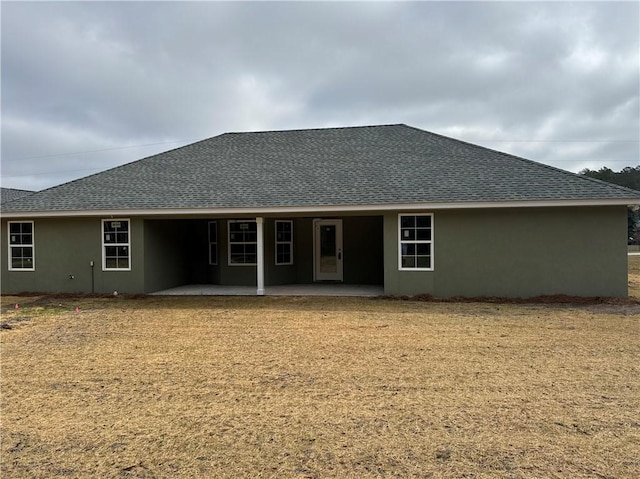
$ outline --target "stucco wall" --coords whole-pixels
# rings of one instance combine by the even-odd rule
[[[217,270],[219,284],[224,285],[233,285],[256,286],[257,282],[256,275],[256,266],[242,265],[229,265],[228,260],[228,241],[229,233],[227,220],[218,220],[218,240],[219,256]]]
[[[335,217],[323,216],[323,218],[342,218],[343,244],[343,283],[348,284],[383,284],[384,279],[383,250],[383,227],[382,216],[351,216]],[[314,242],[314,218],[296,218],[294,227],[295,275],[288,283],[309,284],[314,282],[313,270]]]
[[[523,297],[559,294],[582,296],[609,296],[626,297],[627,291],[626,207],[601,207],[447,210],[434,212],[434,271],[422,272],[398,271],[398,215],[392,212],[384,215],[385,244],[385,294],[396,295],[432,294],[439,297],[462,296],[490,296]]]
[[[142,221],[138,219],[131,219],[131,271],[102,271],[102,223],[100,218],[34,218],[35,271],[7,271],[8,251],[7,221],[2,220],[1,233],[1,273],[3,293],[36,292],[92,293],[92,274],[93,276],[93,291],[97,293],[111,293],[115,291],[131,293],[144,293],[144,264],[143,251],[144,235]],[[92,260],[95,267],[89,266]]]
[[[383,239],[383,220],[381,216],[373,216],[369,217],[344,217],[343,222],[344,252],[344,283],[349,284],[361,284],[380,285],[384,284]]]
[[[187,242],[187,238],[198,237],[191,234],[189,230],[196,229],[199,224],[188,225],[185,221],[177,220],[144,220],[144,227],[144,289],[146,293],[166,289],[184,284],[188,281],[188,269],[191,251],[200,249],[192,242]],[[207,244],[205,240],[203,248],[206,253]],[[207,233],[205,224],[204,235]]]
[[[290,284],[313,284],[313,218],[266,217],[264,226],[265,285]],[[342,216],[343,227],[344,282],[348,284],[383,284],[383,240],[381,216]],[[218,236],[220,254],[217,279],[219,284],[234,285],[256,285],[256,266],[229,266],[227,261],[228,233],[226,220],[218,220]],[[294,223],[293,237],[294,237],[293,247],[294,265],[275,265],[275,219],[292,219]]]
[[[256,266],[236,265],[232,266],[228,264],[228,219],[217,219],[218,227],[218,266],[209,266],[208,283],[226,285],[236,285],[255,286],[257,282],[256,273]],[[298,233],[297,220],[294,220],[294,265],[275,265],[275,218],[266,218],[264,222],[264,244],[265,284],[280,284],[295,283],[297,269],[296,246],[298,242]],[[197,264],[193,263],[191,269],[197,268]],[[204,257],[203,262],[208,261]],[[245,218],[249,220],[254,218]]]
[[[427,294],[438,296],[501,296],[526,297],[547,294],[564,294],[586,296],[627,296],[626,207],[606,207],[442,210],[434,212],[434,272],[398,271],[398,213],[367,217],[343,216],[345,265],[344,272],[345,283],[385,284],[385,293],[396,295]],[[255,285],[255,267],[227,266],[227,220],[218,219],[219,267],[208,266],[206,219],[174,220],[146,220],[131,217],[131,271],[102,271],[101,218],[34,218],[36,271],[7,271],[7,220],[1,222],[1,276],[3,293],[29,292],[92,292],[102,292],[144,293],[185,283],[206,282],[239,285]],[[265,220],[265,284],[312,282],[313,218],[296,218],[294,224],[294,266],[274,266],[274,217]]]
[[[265,283],[268,285],[292,284],[297,282],[296,268],[298,260],[296,253],[296,246],[299,241],[299,235],[303,235],[303,230],[299,227],[297,219],[293,219],[293,265],[275,265],[275,218],[266,218],[264,225],[265,273]],[[292,218],[282,218],[286,220]]]

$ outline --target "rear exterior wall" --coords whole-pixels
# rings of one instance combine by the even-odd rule
[[[130,248],[132,261],[130,271],[102,271],[102,218],[36,218],[27,220],[34,222],[35,271],[8,271],[8,221],[2,221],[0,236],[1,240],[0,264],[3,293],[36,292],[65,293],[111,293],[115,291],[130,293],[144,293],[144,263],[142,253],[144,246],[144,231],[142,219],[131,218],[131,239]]]
[[[626,206],[579,207],[443,210],[433,211],[433,271],[400,271],[398,267],[398,212],[390,212],[371,217],[343,216],[345,267],[345,284],[385,284],[385,294],[394,295],[428,294],[440,297],[463,296],[527,297],[560,294],[583,296],[627,297]],[[8,271],[7,220],[1,222],[1,289],[4,294],[21,292],[108,293],[115,291],[130,293],[147,293],[187,283],[240,284],[255,284],[255,267],[229,267],[226,261],[226,220],[219,219],[219,266],[208,265],[207,219],[147,220],[131,217],[131,271],[102,271],[101,218],[34,218],[35,271]],[[280,266],[274,265],[274,217],[265,220],[265,284],[309,283],[313,281],[313,218],[294,218],[294,265]]]
[[[131,271],[102,271],[102,218],[33,218],[34,228],[35,271],[8,271],[8,222],[3,220],[1,226],[1,285],[3,293],[37,292],[60,293],[111,293],[115,291],[132,294],[148,293],[187,284],[256,285],[256,266],[229,266],[228,261],[228,218],[155,219],[134,217],[123,217],[130,220],[131,227],[130,244]],[[383,226],[382,216],[347,216],[342,218],[344,234],[344,282],[348,284],[383,284]],[[313,282],[313,218],[283,218],[293,220],[293,265],[275,265],[275,220],[280,218],[268,217],[264,223],[265,282],[268,285],[287,284],[307,284]],[[208,221],[216,221],[218,232],[217,241],[218,251],[217,264],[209,264]]]
[[[605,207],[576,207],[444,210],[433,212],[433,271],[400,271],[398,265],[398,213],[387,213],[384,217],[385,255],[385,295],[412,295],[425,294],[441,297],[463,296],[468,297],[529,297],[560,294],[585,297],[600,296],[627,297],[626,207],[621,206]]]

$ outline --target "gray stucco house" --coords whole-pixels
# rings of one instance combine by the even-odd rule
[[[379,285],[389,295],[480,296],[528,297],[551,294],[623,297],[627,295],[626,205],[640,203],[639,193],[520,158],[400,124],[396,125],[224,134],[10,201],[2,204],[1,292],[100,292],[149,293],[184,284],[250,285],[261,295],[272,285],[324,282]]]

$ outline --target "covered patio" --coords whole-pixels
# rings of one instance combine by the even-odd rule
[[[375,296],[383,294],[384,286],[383,216],[358,214],[337,216],[324,215],[302,216],[293,214],[284,216],[229,218],[212,216],[205,218],[157,219],[144,219],[144,289],[147,294],[176,295],[226,295]]]

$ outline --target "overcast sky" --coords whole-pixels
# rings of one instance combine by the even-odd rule
[[[640,159],[640,2],[570,2],[274,3],[159,2],[129,3],[68,2],[28,3],[1,2],[2,39],[2,186],[38,190],[225,132],[402,123],[479,144],[575,172],[585,168],[638,166]]]

